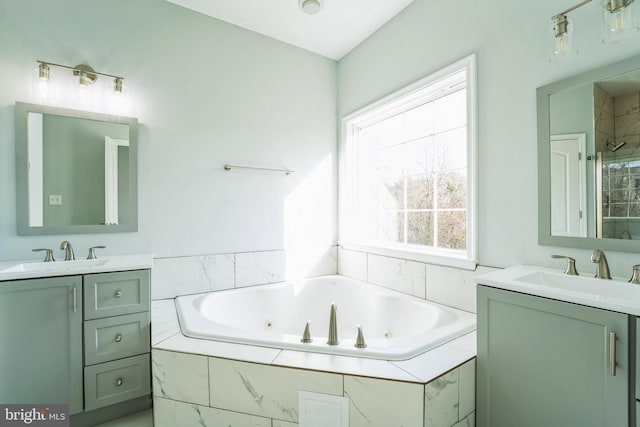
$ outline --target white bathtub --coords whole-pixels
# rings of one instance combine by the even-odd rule
[[[433,348],[475,329],[476,315],[340,276],[325,276],[300,282],[268,285],[195,295],[177,297],[175,301],[181,328],[184,336],[278,348],[354,356],[387,360],[405,360]],[[331,303],[336,303],[339,345],[327,345]],[[362,326],[367,348],[354,348],[358,325]],[[311,321],[311,343],[302,343],[301,339],[307,321]]]

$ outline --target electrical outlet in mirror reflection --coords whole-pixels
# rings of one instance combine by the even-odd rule
[[[49,205],[54,205],[61,206],[62,204],[62,195],[49,195]]]

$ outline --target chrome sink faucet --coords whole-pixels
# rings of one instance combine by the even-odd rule
[[[592,252],[591,258],[591,262],[596,263],[596,273],[594,277],[604,279],[611,279],[610,271],[606,257],[602,250],[597,249]]]
[[[61,243],[60,248],[61,250],[65,250],[65,261],[70,261],[75,260],[75,258],[72,246],[70,242],[66,240]]]

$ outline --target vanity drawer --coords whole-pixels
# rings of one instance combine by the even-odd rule
[[[85,411],[92,410],[145,395],[150,393],[150,369],[149,354],[146,354],[91,366],[84,368],[85,386]]]
[[[139,270],[122,272],[84,275],[84,314],[86,320],[149,311],[150,299],[150,275],[149,270]]]
[[[149,352],[150,330],[150,316],[149,312],[84,321],[85,366],[127,357]]]

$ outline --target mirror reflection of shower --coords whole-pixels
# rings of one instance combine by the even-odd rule
[[[611,152],[615,152],[619,149],[623,147],[627,143],[624,141],[622,141],[616,144],[607,140],[606,142],[606,146],[608,147]]]

